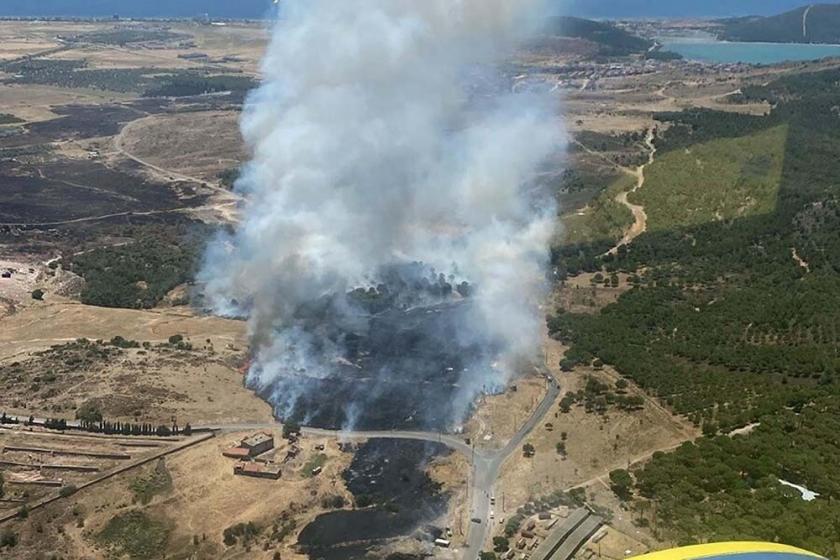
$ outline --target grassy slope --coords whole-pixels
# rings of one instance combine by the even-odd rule
[[[629,175],[623,175],[591,202],[585,210],[583,215],[573,214],[563,217],[563,242],[568,244],[589,243],[606,240],[613,242],[618,241],[633,222],[632,212],[625,206],[618,203],[614,200],[619,193],[631,189],[635,184],[635,178]]]
[[[648,230],[655,231],[769,213],[774,210],[783,169],[787,126],[782,125],[744,137],[716,140],[687,149],[669,152],[647,169],[645,187],[629,196],[630,201],[644,206],[648,216]]]

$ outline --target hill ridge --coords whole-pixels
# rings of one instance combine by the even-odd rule
[[[773,16],[767,17],[744,18],[727,22],[720,38],[731,41],[791,43],[840,43],[840,4],[814,3]]]

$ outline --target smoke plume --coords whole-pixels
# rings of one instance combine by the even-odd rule
[[[419,391],[412,368],[430,367],[420,351],[452,350],[450,356],[435,364],[451,390],[434,421],[451,424],[463,417],[478,394],[506,385],[520,360],[536,356],[542,319],[537,306],[543,295],[548,241],[553,232],[556,211],[552,197],[533,180],[540,166],[563,142],[555,109],[550,100],[535,93],[512,93],[511,80],[498,66],[529,33],[543,0],[284,0],[263,65],[263,84],[246,102],[241,129],[252,156],[235,188],[245,197],[244,217],[234,232],[220,236],[209,247],[201,276],[209,302],[219,314],[249,316],[254,360],[247,381],[273,402],[280,417],[294,413],[309,421],[327,380],[356,375],[365,389],[341,393],[337,423],[350,427],[378,399],[393,399],[396,391]],[[371,349],[384,346],[394,359],[370,360]],[[408,351],[393,350],[410,330]],[[433,382],[434,372],[424,372],[423,383]]]

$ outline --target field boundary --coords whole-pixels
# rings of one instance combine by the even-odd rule
[[[55,495],[43,499],[27,506],[30,512],[44,507],[67,497],[70,497],[84,490],[113,478],[119,475],[152,462],[161,458],[181,451],[214,438],[216,434],[215,432],[209,432],[196,437],[179,445],[166,449],[150,456],[122,466],[116,469],[84,483],[78,486],[76,492],[68,496]],[[0,517],[0,525],[18,517],[18,512],[14,511]]]

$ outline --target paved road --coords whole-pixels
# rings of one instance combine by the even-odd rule
[[[490,529],[489,511],[490,507],[490,498],[494,493],[494,487],[503,465],[508,458],[519,449],[525,439],[543,419],[560,393],[560,385],[553,377],[549,382],[549,387],[547,393],[529,419],[512,438],[505,447],[488,455],[477,455],[473,463],[473,473],[470,490],[471,494],[470,517],[482,520],[480,524],[470,522],[468,532],[467,543],[463,551],[463,557],[467,560],[475,560],[481,552],[488,537]]]
[[[433,432],[407,431],[344,431],[307,428],[301,429],[304,435],[319,437],[332,437],[348,439],[394,439],[417,440],[441,443],[465,455],[472,463],[469,492],[470,496],[470,518],[480,519],[481,523],[468,523],[467,543],[463,551],[463,557],[467,560],[474,560],[482,550],[490,532],[490,501],[496,481],[506,460],[519,449],[525,439],[540,424],[560,393],[559,383],[552,377],[548,383],[548,391],[528,420],[502,449],[494,451],[475,450],[460,437]],[[277,424],[252,423],[248,424],[205,426],[200,427],[223,431],[244,431],[276,428]]]
[[[345,431],[303,427],[301,430],[303,435],[315,437],[327,437],[346,440],[369,439],[394,439],[424,441],[440,443],[471,458],[474,450],[467,444],[463,438],[436,432],[408,431]],[[193,426],[199,429],[210,429],[223,432],[234,432],[256,430],[266,430],[275,429],[280,425],[277,423],[244,423],[240,424],[210,425]],[[476,450],[475,455],[481,455]]]

